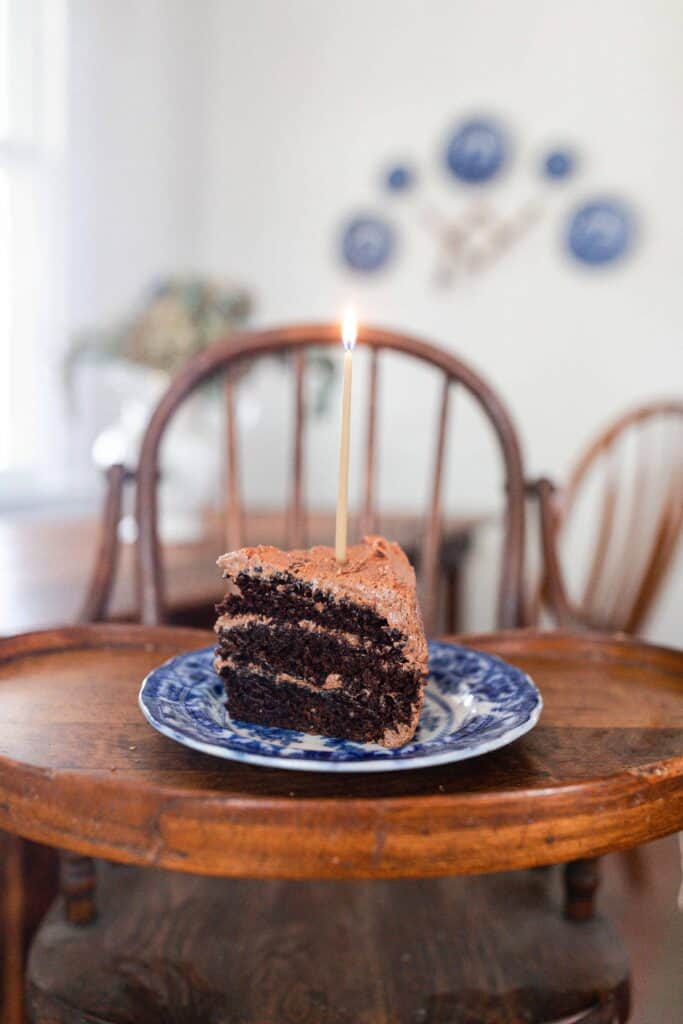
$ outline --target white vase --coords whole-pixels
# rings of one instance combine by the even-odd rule
[[[184,401],[173,417],[165,433],[160,453],[159,514],[159,532],[163,543],[191,542],[202,537],[204,510],[220,501],[224,486],[225,446],[225,411],[220,392],[200,391]],[[118,396],[120,412],[117,420],[101,432],[94,442],[92,452],[95,463],[103,469],[116,462],[122,462],[131,469],[136,466],[142,438],[154,408],[169,384],[169,376],[162,372],[122,361],[111,365],[106,385]],[[248,390],[241,386],[236,413],[244,427],[255,423],[253,396],[249,396]],[[120,531],[123,540],[134,540],[137,532],[134,523],[127,516]]]

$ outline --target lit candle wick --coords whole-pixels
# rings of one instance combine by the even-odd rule
[[[342,408],[339,469],[335,543],[335,556],[338,563],[343,564],[347,561],[348,515],[348,488],[352,371],[352,354],[356,343],[357,331],[356,317],[352,310],[348,310],[344,317],[342,328],[342,342],[345,350],[343,376]]]

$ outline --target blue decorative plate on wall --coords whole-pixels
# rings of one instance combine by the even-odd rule
[[[633,238],[633,218],[631,212],[624,202],[610,198],[598,198],[585,203],[572,212],[567,229],[567,243],[570,253],[579,261],[592,266],[604,265],[618,260],[627,254]]]
[[[415,173],[413,169],[410,165],[403,163],[398,163],[391,166],[386,172],[384,178],[385,187],[391,192],[404,192],[410,190],[415,183]]]
[[[574,171],[576,160],[574,153],[569,149],[554,149],[545,154],[542,164],[542,170],[545,177],[552,180],[561,180],[570,177]]]
[[[472,758],[507,745],[534,727],[542,709],[542,696],[526,674],[496,657],[455,644],[429,641],[429,679],[419,726],[412,742],[392,751],[374,744],[361,744],[286,730],[263,727],[231,719],[226,709],[223,686],[213,669],[213,647],[180,655],[151,672],[143,682],[139,699],[144,716],[157,731],[181,744],[218,757],[273,767],[301,770],[360,772],[388,771],[426,767]]]
[[[344,229],[341,242],[342,255],[345,263],[354,270],[366,273],[377,271],[387,264],[391,258],[395,247],[395,232],[391,225],[382,217],[375,215],[364,215],[353,218]]]
[[[447,167],[451,174],[462,181],[471,184],[479,184],[491,180],[501,169],[505,161],[507,148],[505,136],[499,124],[491,119],[475,119],[465,121],[458,126],[447,142],[445,157]]]

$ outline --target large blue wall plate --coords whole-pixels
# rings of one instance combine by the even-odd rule
[[[579,261],[591,266],[598,266],[614,262],[626,255],[631,245],[634,230],[632,213],[623,201],[606,198],[599,198],[583,204],[571,213],[567,231],[567,246],[572,256]]]
[[[366,273],[376,271],[384,267],[390,260],[394,252],[396,241],[395,231],[389,222],[377,215],[365,215],[353,218],[344,229],[342,236],[342,256],[345,263],[353,270]]]
[[[503,166],[507,155],[507,144],[503,130],[497,122],[491,119],[472,119],[461,123],[456,129],[448,141],[445,155],[446,165],[451,174],[462,181],[471,184],[481,184],[489,181],[499,173]]]

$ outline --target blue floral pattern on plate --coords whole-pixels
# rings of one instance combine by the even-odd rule
[[[231,719],[226,709],[223,686],[213,669],[213,647],[181,654],[152,671],[142,683],[139,702],[146,719],[162,734],[182,744],[219,757],[287,769],[358,772],[408,769],[467,759],[509,744],[535,726],[542,708],[542,697],[533,682],[520,670],[491,655],[451,643],[429,641],[429,679],[419,725],[413,741],[392,751],[375,744],[361,744],[283,729],[269,728]]]

